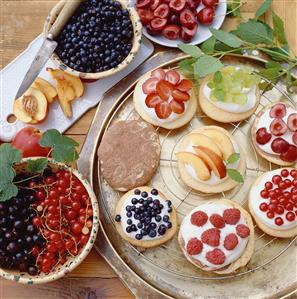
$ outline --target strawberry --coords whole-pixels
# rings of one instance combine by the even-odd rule
[[[168,102],[164,101],[160,103],[158,103],[155,107],[155,111],[157,116],[161,119],[165,119],[169,117],[171,115],[172,111],[170,106]]]
[[[179,84],[175,87],[179,90],[183,92],[187,92],[191,90],[193,85],[192,83],[193,82],[187,79],[183,79],[178,83]]]
[[[175,100],[179,102],[188,101],[190,98],[189,94],[187,92],[183,92],[177,89],[174,89],[172,92],[172,96],[174,99]]]
[[[143,83],[142,87],[142,91],[143,89],[144,94],[149,94],[156,91],[157,82],[158,84],[159,80],[157,78],[153,77],[152,77],[148,79]]]
[[[156,90],[160,97],[165,101],[167,101],[171,94],[173,89],[173,85],[170,83],[164,80],[160,80],[157,84],[156,86]]]
[[[224,243],[224,247],[228,250],[233,250],[238,244],[238,236],[237,238],[236,234],[232,233],[230,234],[228,234],[225,238]]]
[[[271,122],[270,127],[270,129],[271,133],[275,136],[280,136],[287,132],[287,126],[285,122],[282,119],[276,118]]]
[[[170,70],[166,72],[166,76],[165,77],[168,82],[174,85],[176,85],[180,80],[180,76],[178,72],[174,70]]]
[[[240,211],[238,209],[234,208],[229,208],[231,209],[226,209],[223,214],[223,217],[225,221],[225,223],[232,225],[236,224],[239,221],[240,217]]]
[[[159,80],[164,80],[165,78],[165,74],[166,74],[164,70],[160,68],[157,69],[153,71],[152,70],[151,77],[154,77],[158,79]]]
[[[213,226],[217,228],[223,228],[225,226],[225,222],[223,218],[223,217],[218,214],[214,214],[210,216],[210,219],[209,219]]]
[[[225,254],[219,249],[215,248],[214,250],[207,252],[206,257],[207,260],[212,264],[216,265],[220,265],[224,263],[225,261]]]
[[[202,250],[203,249],[203,245],[201,241],[200,240],[196,238],[193,238],[189,240],[186,247],[187,253],[190,255],[195,255],[199,254]]]
[[[212,228],[207,230],[202,233],[201,238],[202,242],[214,247],[217,246],[219,246],[220,242],[220,230],[216,228]]]
[[[236,227],[236,231],[238,235],[242,238],[245,238],[249,236],[250,232],[249,226],[248,228],[246,225],[242,224],[238,224]]]
[[[174,100],[172,100],[171,102],[170,100],[170,104],[169,102],[171,108],[173,112],[177,114],[181,114],[185,111],[185,107],[183,102],[178,102]]]
[[[275,105],[271,108],[271,109],[269,113],[271,118],[283,118],[286,114],[286,106],[284,104],[280,103],[279,103]]]
[[[208,219],[208,217],[206,213],[202,211],[198,211],[194,212],[191,216],[191,224],[195,225],[199,227],[203,226],[207,221]]]
[[[145,103],[147,107],[151,108],[155,108],[155,107],[158,103],[162,103],[163,101],[157,93],[152,93],[148,95],[147,96],[145,100]]]
[[[291,130],[289,131],[296,132],[297,130],[297,113],[294,113],[290,114],[287,120],[287,124],[289,129]]]

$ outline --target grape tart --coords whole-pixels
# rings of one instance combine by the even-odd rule
[[[249,209],[253,217],[259,228],[269,235],[280,238],[289,238],[297,235],[297,168],[281,168],[265,173],[257,179],[250,190],[249,197]]]
[[[158,246],[168,241],[175,235],[177,228],[177,219],[176,212],[170,200],[167,200],[165,196],[158,190],[147,186],[143,186],[136,189],[131,190],[122,196],[116,207],[114,216],[116,228],[120,235],[127,241],[136,246],[144,248],[149,248]]]
[[[178,239],[181,248],[186,258],[194,265],[202,270],[219,274],[229,274],[234,272],[248,263],[254,251],[254,228],[252,219],[248,212],[235,202],[225,199],[221,199],[206,203],[193,209],[183,220],[181,224]]]
[[[280,102],[271,104],[265,107],[258,113],[251,130],[251,134],[254,147],[259,155],[272,163],[282,166],[291,166],[296,165],[297,159],[297,113],[296,109],[292,107],[292,105],[286,102]]]
[[[192,81],[182,76],[178,70],[166,70],[160,68],[146,74],[139,80],[134,90],[133,99],[135,109],[142,118],[153,125],[168,129],[173,129],[181,127],[188,123],[192,119],[196,112],[197,106],[197,101]]]

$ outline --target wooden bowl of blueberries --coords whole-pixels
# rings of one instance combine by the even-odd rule
[[[122,0],[78,0],[80,3],[75,12],[66,23],[56,39],[58,45],[52,57],[52,61],[61,69],[71,74],[87,80],[95,80],[115,74],[125,68],[133,59],[137,53],[140,47],[142,26],[136,11],[128,1]],[[46,36],[65,4],[65,1],[60,1],[52,10],[47,18],[43,29]]]

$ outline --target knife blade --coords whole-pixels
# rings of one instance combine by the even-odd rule
[[[52,39],[51,35],[49,35],[44,41],[40,48],[24,78],[21,84],[15,97],[15,99],[16,99],[23,95],[28,88],[30,87],[42,69],[53,53],[55,49],[57,46],[57,42]]]

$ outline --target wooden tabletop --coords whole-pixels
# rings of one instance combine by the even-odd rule
[[[94,249],[84,262],[74,271],[65,278],[45,285],[34,285],[29,287],[5,280],[0,279],[0,299],[50,299],[54,298],[65,299],[76,298],[74,299],[117,298],[123,299],[134,297],[125,286],[124,286],[110,267]],[[0,28],[1,32],[0,45],[0,70],[23,51],[28,45],[42,30],[44,21],[51,8],[59,1],[53,0],[0,0]],[[297,0],[274,0],[273,7],[274,11],[284,19],[287,36],[292,49],[297,53]],[[77,141],[82,146],[96,109],[92,109],[87,113],[65,133]],[[255,11],[263,1],[257,0],[247,0],[245,5],[241,8],[241,18],[226,18],[223,28],[228,30],[233,28],[241,21],[253,17]],[[265,16],[266,20],[270,21],[271,14],[269,11]]]

